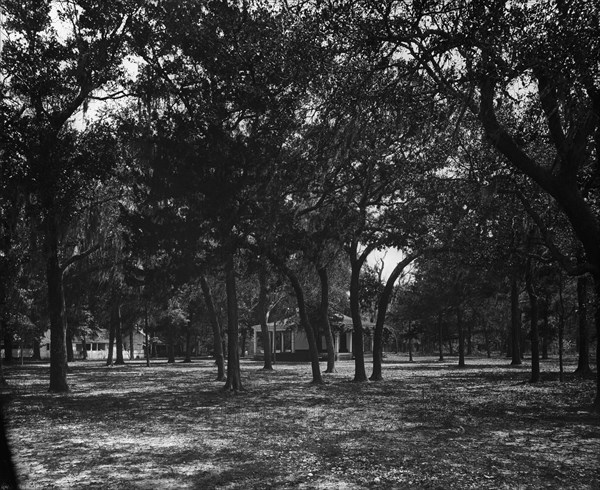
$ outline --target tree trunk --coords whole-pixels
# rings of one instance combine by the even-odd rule
[[[66,338],[67,358],[67,362],[74,362],[73,335],[73,329],[69,326],[67,316],[67,311],[64,290],[64,274],[63,276],[63,282],[62,286],[61,295],[63,305],[64,317],[64,327],[66,331]]]
[[[533,261],[530,257],[527,261],[526,280],[526,287],[529,298],[530,306],[530,331],[531,345],[532,363],[531,382],[536,384],[540,379],[539,346],[538,317],[538,298],[534,284],[534,266]]]
[[[117,299],[116,306],[116,318],[115,329],[116,351],[116,358],[115,365],[124,365],[125,363],[123,355],[122,329],[122,321],[121,314],[120,303]]]
[[[200,283],[206,307],[208,312],[209,318],[213,332],[213,347],[216,365],[217,365],[217,381],[225,381],[225,374],[223,348],[221,330],[221,328],[213,300],[210,288],[205,276],[201,274],[200,279]]]
[[[19,488],[16,470],[13,463],[11,451],[8,442],[6,423],[4,417],[4,408],[1,397],[0,400],[0,488],[11,490],[15,490]]]
[[[596,341],[596,344],[596,397],[594,403],[595,410],[600,412],[600,274],[597,274],[594,278],[595,304],[596,307],[595,312]]]
[[[82,337],[82,359],[87,360],[87,347],[86,338],[84,334]]]
[[[548,359],[548,349],[550,332],[549,331],[549,299],[546,297],[544,304],[543,312],[543,316],[544,320],[543,325],[542,348],[541,357],[544,361]]]
[[[336,372],[335,367],[336,354],[335,353],[333,337],[329,320],[329,284],[327,268],[325,267],[318,267],[317,271],[320,279],[321,287],[320,318],[321,329],[325,335],[327,354],[327,367],[325,371],[327,373],[332,373]]]
[[[50,357],[50,383],[49,390],[53,392],[67,392],[69,388],[67,382],[67,371],[68,367],[66,345],[66,330],[64,322],[64,316],[62,292],[62,279],[63,273],[59,264],[57,219],[51,206],[47,206],[47,214],[45,218],[45,244],[48,311],[50,322],[50,342],[51,346]]]
[[[148,312],[147,305],[145,305],[144,316],[144,324],[145,346],[145,350],[146,366],[150,368],[150,356],[149,333],[149,329]]]
[[[409,358],[409,362],[413,362],[413,350],[412,337],[411,335],[408,339],[408,348]]]
[[[366,250],[358,257],[358,242],[352,244],[350,252],[351,271],[350,288],[350,305],[351,315],[353,322],[353,338],[352,344],[353,354],[355,361],[355,369],[354,382],[363,382],[367,381],[364,358],[364,337],[360,307],[360,288],[359,283],[360,271],[368,254]]]
[[[130,344],[129,352],[130,360],[133,360],[135,355],[134,350],[134,337],[133,326],[131,326],[129,330],[129,346]]]
[[[319,360],[319,354],[313,329],[310,323],[306,308],[303,289],[296,275],[291,270],[286,267],[285,270],[286,274],[292,285],[296,296],[301,324],[304,328],[309,346],[309,353],[311,361],[312,375],[312,384],[323,384],[323,380],[321,374]]]
[[[559,311],[558,332],[559,354],[559,380],[562,382],[564,379],[563,350],[564,336],[565,312],[563,294],[563,287],[562,276],[559,280]]]
[[[457,319],[458,341],[458,352],[459,358],[458,367],[465,367],[465,349],[464,328],[462,314],[462,310],[459,304],[456,308]]]
[[[5,386],[8,384],[5,378],[3,368],[3,359],[0,358],[0,386]],[[2,318],[0,318],[0,338],[1,338],[6,330],[6,319],[4,318],[3,311],[0,311]],[[0,305],[1,306],[4,310],[3,305]]]
[[[106,362],[107,367],[113,365],[113,353],[115,341],[116,328],[117,318],[117,312],[115,307],[116,303],[113,301],[111,307],[110,319],[109,324],[109,337],[108,354]]]
[[[187,323],[186,330],[186,344],[185,357],[183,362],[186,363],[191,363],[192,343],[192,322],[191,318],[189,319]]]
[[[519,306],[519,293],[517,276],[517,272],[513,271],[511,278],[511,355],[512,358],[511,365],[519,365],[522,363],[521,358],[520,339],[521,329],[521,312]]]
[[[168,345],[167,348],[168,351],[167,354],[168,359],[167,360],[168,364],[172,364],[175,363],[175,337],[172,326],[169,333]]]
[[[415,259],[415,256],[411,255],[399,262],[391,273],[387,280],[378,302],[377,309],[376,326],[375,324],[373,343],[373,369],[371,377],[369,379],[373,381],[382,380],[383,338],[383,334],[385,319],[387,313],[387,309],[393,293],[394,285],[407,265]]]
[[[579,353],[577,370],[574,372],[584,377],[590,376],[592,373],[589,362],[589,344],[587,322],[587,293],[588,275],[578,276],[577,283],[578,313],[578,348]]]
[[[265,370],[273,370],[271,353],[271,349],[269,337],[267,311],[267,273],[266,264],[263,263],[259,271],[259,283],[258,314],[258,318],[261,328],[261,334],[263,342],[264,363],[263,368]]]
[[[41,359],[40,343],[40,339],[36,336],[33,340],[33,355],[32,360],[35,360],[40,361]]]
[[[442,313],[441,310],[438,314],[438,334],[439,356],[439,361],[444,361],[443,348],[443,330]]]
[[[227,377],[224,389],[236,392],[242,390],[239,355],[238,334],[238,309],[235,270],[235,252],[233,248],[226,252],[225,271],[227,303],[228,333],[228,350]]]
[[[9,332],[7,324],[5,326],[3,335],[4,345],[4,364],[11,364],[13,360],[13,356],[12,352],[13,348],[13,338],[12,333]]]

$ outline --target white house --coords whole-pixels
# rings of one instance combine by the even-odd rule
[[[298,316],[294,315],[278,322],[271,322],[267,324],[269,332],[269,344],[276,360],[285,361],[310,361],[308,342],[305,331],[300,325]],[[338,359],[352,359],[353,326],[352,319],[345,315],[330,315],[330,323],[333,335],[334,345],[334,351]],[[261,325],[255,325],[251,327],[253,331],[253,341],[250,354],[256,359],[262,359],[264,352]],[[372,352],[372,337],[371,333],[374,327],[374,323],[362,320],[365,331],[365,352]],[[326,341],[324,334],[321,340],[322,352],[325,352]]]

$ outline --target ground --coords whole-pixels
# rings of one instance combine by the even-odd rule
[[[338,362],[338,373],[325,375],[326,385],[311,386],[309,364],[277,364],[274,372],[262,372],[260,363],[242,360],[244,391],[235,395],[221,391],[222,383],[214,381],[216,369],[211,360],[197,360],[191,364],[156,362],[148,369],[142,362],[119,367],[107,367],[95,362],[75,362],[69,369],[70,394],[49,394],[47,363],[10,367],[5,371],[10,385],[8,411],[10,440],[22,488],[29,489],[245,489],[292,488],[313,489],[404,488],[455,489],[547,488],[600,489],[600,417],[590,410],[595,382],[568,375],[563,383],[558,382],[556,361],[542,361],[542,382],[529,385],[527,363],[513,368],[507,359],[467,359],[467,368],[456,368],[456,358],[442,363],[432,358],[417,358],[410,364],[404,356],[388,356],[384,366],[384,382],[352,384],[353,362]],[[567,372],[574,371],[573,360],[568,360]]]

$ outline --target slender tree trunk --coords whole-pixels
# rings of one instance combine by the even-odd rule
[[[119,300],[117,300],[116,307],[116,320],[115,327],[116,353],[116,358],[115,365],[124,365],[125,363],[123,353],[122,328],[121,308]]]
[[[453,342],[452,338],[448,338],[449,354],[452,357],[454,353],[453,350]]]
[[[62,292],[62,279],[63,273],[59,263],[58,246],[58,236],[57,219],[52,206],[46,206],[47,212],[45,219],[45,244],[48,310],[50,322],[50,349],[50,383],[49,390],[53,392],[67,392],[69,388],[67,382],[67,371],[68,367],[66,345],[66,330],[64,322],[64,314]]]
[[[559,354],[559,379],[562,383],[564,380],[564,366],[563,359],[564,335],[565,313],[563,294],[563,289],[562,276],[559,280],[559,313],[558,332]]]
[[[594,277],[595,307],[595,316],[596,338],[596,397],[594,403],[594,407],[596,411],[600,411],[600,273]]]
[[[224,389],[236,392],[242,389],[239,355],[238,332],[238,309],[235,270],[235,250],[229,249],[226,254],[225,270],[226,282],[227,306],[228,328],[228,350],[227,377]]]
[[[13,338],[12,333],[9,332],[7,324],[5,325],[3,337],[4,343],[4,364],[11,364],[13,361],[13,356],[12,352],[13,348]]]
[[[590,376],[592,373],[590,366],[589,351],[589,345],[587,319],[587,295],[588,275],[578,276],[577,283],[578,309],[578,345],[579,349],[578,365],[575,372],[583,377]]]
[[[85,360],[87,360],[87,346],[85,334],[83,335],[82,336],[82,358]]]
[[[40,361],[41,359],[40,343],[40,339],[37,337],[33,339],[33,355],[32,360],[35,360]]]
[[[458,352],[459,358],[458,367],[465,367],[465,349],[464,328],[462,314],[462,308],[458,304],[456,308],[457,319],[458,341]]]
[[[175,335],[173,325],[169,330],[167,350],[167,354],[168,358],[167,360],[168,364],[172,364],[175,363]]]
[[[263,342],[264,363],[263,368],[265,370],[273,370],[271,351],[271,347],[269,337],[267,311],[267,273],[266,264],[263,263],[259,271],[259,287],[258,310],[258,318],[261,328],[261,334]]]
[[[113,349],[114,351],[115,342],[117,318],[118,314],[115,301],[113,297],[111,308],[110,318],[109,325],[109,337],[108,354],[106,362],[106,366],[111,366],[114,361]]]
[[[531,382],[536,384],[540,379],[539,346],[538,317],[538,298],[534,284],[534,266],[533,261],[530,257],[527,262],[526,281],[526,287],[529,298],[530,306],[530,318],[532,365]]]
[[[205,303],[208,313],[213,333],[213,347],[216,365],[217,365],[217,381],[225,381],[225,373],[223,349],[221,330],[220,324],[214,303],[212,298],[212,294],[207,280],[205,276],[201,274],[200,279],[200,283]]]
[[[130,360],[133,360],[135,355],[134,350],[134,337],[133,326],[131,326],[129,330],[129,346],[130,344],[129,353]]]
[[[413,261],[416,256],[410,255],[397,264],[389,276],[379,299],[377,306],[377,314],[373,340],[373,369],[371,377],[369,379],[373,381],[382,380],[383,340],[383,332],[388,306],[392,296],[395,284],[405,267]]]
[[[144,318],[144,326],[145,346],[145,350],[146,366],[150,368],[150,356],[149,333],[149,329],[148,312],[147,305],[145,305]]]
[[[5,386],[8,384],[5,378],[3,368],[3,363],[4,365],[3,359],[0,358],[0,386]],[[4,316],[4,312],[0,310],[0,314],[3,316],[0,319],[0,338],[1,338],[6,330],[6,320]],[[4,311],[4,306],[3,302],[0,306]]]
[[[467,323],[467,355],[470,356],[472,355],[472,332],[473,318],[470,318],[468,322]]]
[[[350,288],[350,305],[351,315],[353,322],[353,338],[352,344],[353,354],[355,361],[355,369],[354,382],[363,382],[367,381],[364,358],[364,335],[360,307],[360,288],[359,283],[360,271],[368,254],[364,252],[358,257],[358,244],[356,241],[352,246],[350,252],[351,271]]]
[[[438,334],[439,356],[439,361],[444,361],[443,348],[443,330],[442,313],[441,310],[438,314]]]
[[[520,342],[521,328],[521,313],[519,305],[519,293],[517,275],[516,271],[513,271],[511,279],[511,359],[512,357],[511,365],[519,365],[522,363],[521,356]]]
[[[413,362],[413,345],[412,340],[413,342],[412,336],[409,336],[408,341],[408,348],[409,358],[409,362]]]
[[[185,357],[183,362],[186,363],[191,363],[192,343],[192,322],[191,318],[189,319],[187,323],[186,330],[186,344]]]
[[[309,354],[311,359],[312,377],[312,384],[322,384],[323,380],[321,374],[319,360],[319,354],[313,329],[310,323],[306,308],[303,289],[297,277],[290,269],[286,268],[286,274],[292,285],[296,296],[301,324],[304,328],[309,346]]]
[[[67,316],[67,311],[64,290],[64,274],[61,292],[61,296],[62,300],[64,315],[63,322],[64,320],[64,327],[66,331],[66,338],[67,358],[67,362],[74,362],[73,335],[73,329],[69,326]]]
[[[326,267],[319,267],[317,270],[320,280],[321,288],[321,299],[319,312],[320,316],[321,329],[325,335],[327,354],[327,367],[325,371],[327,373],[335,373],[335,353],[333,337],[329,320],[329,281],[327,269]]]
[[[550,336],[549,327],[549,300],[550,299],[546,298],[544,303],[543,314],[543,326],[542,347],[541,358],[546,361],[549,357],[548,356],[549,334]]]

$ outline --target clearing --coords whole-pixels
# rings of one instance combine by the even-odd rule
[[[7,367],[9,435],[22,488],[27,489],[154,489],[379,488],[482,489],[521,488],[600,489],[600,417],[589,410],[594,394],[594,380],[582,380],[568,373],[564,383],[558,383],[556,360],[542,361],[542,382],[529,385],[529,365],[511,366],[508,359],[467,358],[467,368],[458,369],[454,358],[442,363],[433,358],[417,358],[410,364],[404,356],[390,355],[384,362],[384,382],[352,384],[353,362],[338,362],[337,373],[325,375],[326,386],[311,386],[309,364],[277,364],[275,372],[263,372],[261,362],[242,360],[244,391],[236,395],[221,392],[213,360],[197,360],[191,364],[156,362],[150,367],[133,362],[121,367],[108,367],[96,362],[77,362],[70,365],[70,394],[60,395],[48,393],[48,363]],[[574,371],[574,359],[567,360],[566,373]]]

